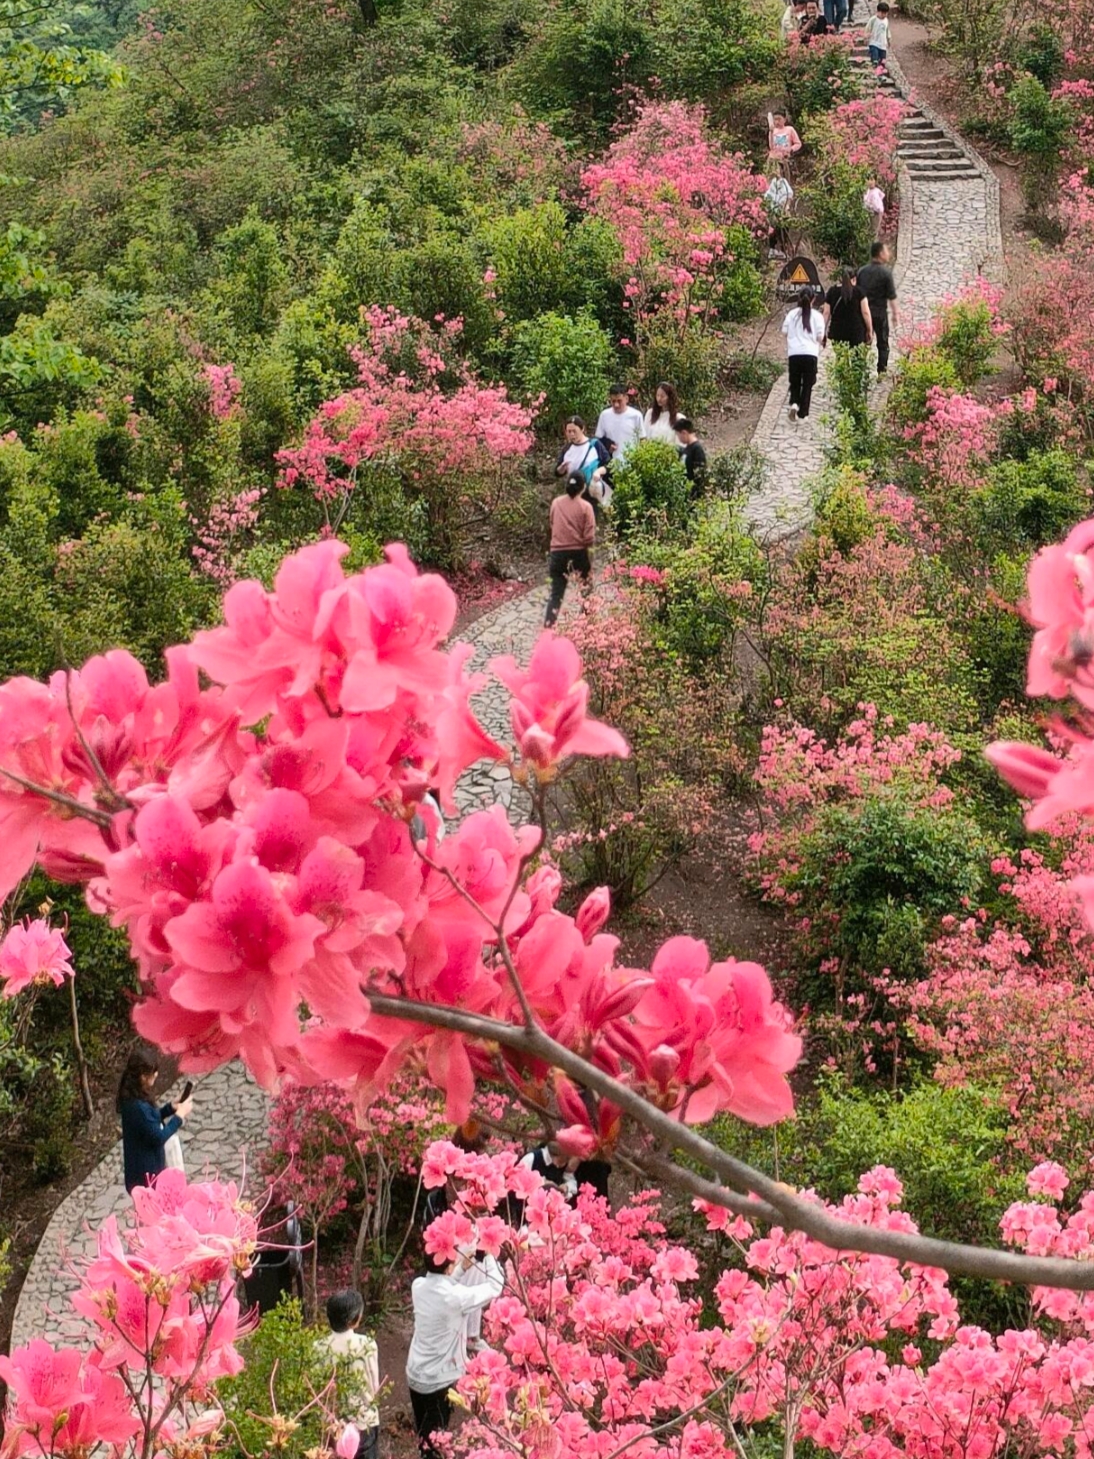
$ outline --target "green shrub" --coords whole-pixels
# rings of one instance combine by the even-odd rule
[[[615,369],[615,352],[610,337],[591,314],[583,312],[573,317],[550,312],[519,325],[514,334],[511,371],[525,398],[544,397],[536,423],[541,430],[557,435],[568,416],[577,414],[594,423],[607,397]]]
[[[1057,182],[1062,156],[1074,128],[1074,110],[1066,99],[1053,97],[1044,83],[1034,75],[1028,74],[1019,79],[1009,94],[1013,112],[1010,128],[1011,145],[1027,160],[1022,171],[1023,195],[1028,209],[1035,217],[1043,214],[1058,195]]]
[[[648,565],[663,573],[649,627],[652,638],[666,653],[681,660],[690,673],[700,674],[715,661],[731,654],[735,637],[763,583],[766,569],[762,552],[742,526],[738,506],[723,499],[710,499],[697,508],[687,545],[667,540],[636,541],[628,554],[628,562]]]
[[[986,483],[973,494],[971,502],[982,551],[998,551],[1040,547],[1063,537],[1074,524],[1090,512],[1090,491],[1079,479],[1078,462],[1064,449],[1034,452],[1024,461],[1004,459],[989,467]]]
[[[639,347],[636,368],[636,384],[639,397],[652,399],[658,382],[668,379],[674,383],[683,406],[692,416],[700,414],[717,398],[722,349],[720,338],[694,319],[682,323],[669,311],[652,315],[646,322]]]
[[[640,534],[654,537],[678,531],[693,513],[689,484],[679,453],[665,442],[642,441],[632,448],[622,463],[614,468],[613,481],[612,518],[617,531],[624,537]]]
[[[834,341],[831,350],[828,378],[835,395],[837,407],[847,440],[846,449],[855,457],[872,455],[874,437],[874,424],[869,402],[869,389],[873,376],[873,359],[868,349]]]
[[[832,260],[836,265],[854,266],[868,256],[874,234],[872,217],[862,206],[862,196],[868,179],[866,169],[840,157],[828,158],[810,183],[801,189],[799,195],[808,212],[807,229],[816,253]]]
[[[919,424],[928,419],[927,398],[931,390],[936,387],[948,390],[959,390],[960,378],[952,361],[936,347],[928,347],[914,350],[900,361],[888,404],[890,418],[898,428]]]
[[[1037,24],[1030,29],[1018,46],[1015,55],[1015,65],[1018,70],[1028,72],[1046,88],[1051,91],[1062,77],[1065,63],[1065,51],[1062,38],[1058,30],[1048,24]]]
[[[940,330],[934,346],[953,367],[960,385],[968,390],[990,372],[990,360],[996,349],[996,339],[992,329],[993,313],[986,299],[970,297],[945,306],[939,313]]]
[[[782,69],[789,115],[803,124],[809,117],[829,112],[837,104],[858,99],[859,91],[849,48],[827,43],[789,47],[783,52]],[[861,189],[857,200],[858,211],[862,212]]]
[[[765,482],[768,465],[767,460],[760,451],[748,444],[742,444],[723,452],[716,452],[708,457],[705,491],[707,497],[721,498],[726,501],[741,504],[761,490]]]
[[[277,322],[288,284],[288,272],[282,256],[282,245],[276,229],[252,210],[242,222],[222,234],[216,247],[217,273],[211,288],[212,297],[225,312],[234,330],[244,336],[269,333]]]
[[[937,919],[976,897],[983,883],[989,849],[975,821],[958,808],[920,808],[900,792],[873,794],[852,803],[829,805],[820,812],[813,830],[803,838],[800,867],[789,883],[801,896],[798,909],[825,929],[825,946],[843,961],[848,974],[876,975],[888,967],[895,977],[913,978],[922,974],[924,943]],[[818,999],[832,995],[827,978],[815,990]]]
[[[878,519],[867,498],[865,479],[862,473],[844,465],[834,471],[823,473],[815,499],[816,509],[816,536],[826,543],[830,542],[845,559],[862,543],[874,535],[878,525]]]
[[[725,230],[727,252],[732,261],[720,273],[719,281],[721,288],[718,301],[719,316],[722,320],[732,323],[742,323],[754,318],[764,311],[767,300],[767,289],[760,267],[759,249],[754,235],[743,225],[733,225]]]

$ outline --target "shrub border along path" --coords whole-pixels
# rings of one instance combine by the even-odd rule
[[[974,164],[980,177],[972,180],[928,182],[900,173],[901,216],[896,271],[901,311],[901,331],[926,321],[940,301],[978,273],[1001,279],[1003,264],[997,181],[973,150],[925,105],[918,108],[947,133]],[[92,1228],[125,1210],[128,1200],[121,1180],[121,1148],[119,1144],[54,1212],[24,1281],[13,1322],[12,1348],[39,1336],[60,1344],[76,1342],[87,1332],[83,1320],[71,1311],[67,1300],[77,1287],[70,1263],[93,1250]],[[805,528],[812,515],[810,483],[824,464],[824,416],[832,410],[823,361],[811,422],[792,426],[786,416],[787,376],[773,385],[752,440],[770,464],[765,483],[745,511],[752,529],[771,543]],[[268,1100],[241,1067],[234,1063],[196,1082],[193,1114],[184,1135],[188,1171],[195,1176],[205,1170],[242,1181],[263,1137]],[[527,658],[542,624],[545,594],[537,589],[479,618],[463,637],[474,645],[473,669],[483,670],[488,659],[501,653]],[[523,811],[507,768],[483,762],[469,770],[455,791],[460,812],[500,802],[512,819]],[[492,682],[476,697],[475,705],[486,730],[504,742],[509,736],[507,691]],[[906,83],[890,52],[890,68],[902,95],[908,95]],[[565,607],[572,613],[577,594],[572,592]]]

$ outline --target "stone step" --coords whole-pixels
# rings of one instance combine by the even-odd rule
[[[977,170],[969,160],[962,153],[951,157],[932,157],[914,156],[905,158],[910,170],[931,171],[947,171],[962,168]]]
[[[966,155],[953,144],[943,140],[930,140],[922,142],[899,142],[897,151],[900,155],[911,158],[962,158]]]
[[[939,130],[938,124],[916,109],[908,116],[902,119],[902,127],[920,130],[924,129]]]
[[[956,170],[944,172],[918,172],[912,169],[908,169],[909,178],[914,182],[923,183],[946,183],[960,181],[976,181],[980,180],[981,173],[970,167],[963,170]]]
[[[942,143],[951,141],[948,134],[938,127],[932,126],[928,127],[917,127],[900,130],[900,142],[907,142]]]

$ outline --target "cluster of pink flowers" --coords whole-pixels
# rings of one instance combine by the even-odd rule
[[[472,715],[468,699],[486,680],[465,672],[470,646],[440,649],[457,613],[454,595],[440,577],[418,574],[402,547],[391,546],[385,564],[346,578],[341,544],[326,540],[285,560],[270,592],[253,580],[234,585],[224,599],[224,624],[169,652],[167,681],[153,688],[135,659],[117,650],[45,685],[19,678],[0,687],[0,893],[6,894],[36,862],[52,874],[87,884],[90,904],[127,930],[143,989],[134,1017],[139,1031],[198,1071],[240,1056],[267,1087],[285,1079],[352,1082],[362,1109],[412,1058],[446,1094],[449,1119],[466,1119],[477,1073],[497,1078],[496,1050],[473,1037],[372,1010],[369,994],[409,999],[523,1024],[522,999],[546,1028],[682,1117],[704,1119],[720,1108],[760,1122],[784,1117],[793,1106],[787,1080],[801,1049],[761,967],[731,960],[712,965],[704,945],[679,939],[663,948],[650,974],[616,965],[617,940],[599,930],[608,913],[606,893],[595,893],[573,917],[556,910],[562,879],[549,865],[527,876],[540,832],[510,825],[501,806],[467,816],[443,841],[412,842],[411,826],[425,789],[435,786],[447,804],[457,775],[481,757],[512,762],[516,779],[538,794],[570,756],[626,754],[620,735],[590,718],[580,659],[570,643],[545,632],[525,669],[505,657],[491,667],[512,693],[513,752],[491,740]],[[516,1078],[538,1072],[514,1060]]]
[[[353,351],[360,385],[325,403],[307,427],[302,445],[278,452],[283,487],[304,483],[327,505],[353,490],[360,468],[371,461],[393,463],[413,481],[429,476],[479,476],[495,471],[498,463],[522,457],[531,448],[533,411],[509,399],[503,387],[483,384],[464,366],[444,358],[445,342],[459,333],[459,321],[437,321],[440,332],[394,310],[372,305],[364,314],[369,342]],[[453,372],[459,378],[454,388],[445,382]]]
[[[227,500],[214,502],[204,523],[191,519],[196,539],[192,551],[200,570],[221,588],[227,588],[235,581],[237,574],[234,557],[239,539],[250,533],[258,521],[260,504],[266,493],[265,487],[255,487],[236,493]]]
[[[63,985],[65,978],[74,976],[70,951],[62,931],[53,927],[42,917],[13,924],[0,943],[0,996],[11,998],[30,987]]]
[[[237,1278],[250,1268],[258,1237],[256,1214],[233,1185],[214,1181],[188,1183],[181,1171],[167,1170],[153,1187],[134,1191],[133,1224],[122,1233],[113,1216],[97,1232],[97,1253],[82,1266],[73,1306],[91,1325],[93,1339],[90,1348],[55,1348],[40,1338],[0,1359],[0,1373],[9,1391],[2,1459],[79,1459],[105,1443],[119,1453],[148,1454],[201,1440],[220,1425],[211,1385],[243,1368],[236,1342],[245,1329],[236,1293]]]
[[[901,123],[908,110],[907,103],[880,92],[871,97],[841,103],[823,116],[821,127],[826,145],[831,148],[832,154],[855,166],[861,166],[884,188],[892,188],[896,178],[896,159]]]
[[[726,228],[739,224],[758,236],[765,230],[762,196],[766,180],[753,172],[740,154],[722,154],[708,133],[704,109],[678,101],[646,104],[639,110],[634,127],[613,144],[603,159],[589,166],[581,178],[591,212],[611,223],[619,237],[627,276],[625,295],[639,322],[658,307],[668,307],[683,316],[716,307],[722,290],[721,276],[732,257],[727,245]]]
[[[209,408],[218,419],[225,420],[237,415],[242,385],[236,376],[233,364],[220,365],[205,363],[202,372],[209,390]]]

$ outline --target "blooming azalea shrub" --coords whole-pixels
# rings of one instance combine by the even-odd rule
[[[929,928],[957,902],[978,892],[987,848],[975,821],[964,812],[945,778],[961,757],[940,731],[914,724],[901,734],[871,706],[831,744],[800,724],[770,725],[764,731],[756,779],[772,817],[750,840],[758,884],[765,898],[793,910],[805,966],[815,973],[807,984],[812,1005],[855,1019],[863,997],[883,972],[905,979],[918,972]]]
[[[837,106],[857,99],[857,85],[851,58],[853,46],[850,36],[831,34],[815,38],[803,45],[798,37],[793,37],[783,53],[781,70],[790,116],[801,120],[833,111]]]
[[[439,576],[419,574],[398,544],[383,565],[346,577],[343,544],[327,540],[286,559],[270,592],[254,581],[237,583],[225,597],[224,622],[170,653],[167,680],[153,688],[138,662],[118,651],[42,685],[22,679],[0,686],[0,823],[0,890],[10,891],[34,864],[87,886],[93,903],[126,928],[142,987],[133,1015],[137,1030],[200,1072],[239,1056],[268,1088],[289,1071],[299,1083],[345,1081],[362,1112],[408,1061],[444,1093],[450,1121],[466,1119],[477,1079],[539,1080],[537,1062],[503,1043],[531,1010],[549,1033],[569,1039],[670,1112],[703,1120],[721,1106],[770,1122],[793,1106],[786,1075],[801,1050],[763,970],[755,964],[711,964],[704,947],[683,959],[669,955],[650,978],[615,964],[616,939],[598,934],[609,908],[603,891],[571,918],[556,909],[560,878],[531,872],[541,833],[531,825],[512,826],[500,806],[470,814],[438,844],[431,832],[415,844],[410,827],[428,785],[450,806],[455,778],[480,758],[507,762],[540,819],[563,762],[576,755],[627,757],[623,736],[588,715],[590,692],[576,647],[548,631],[523,668],[507,655],[492,661],[492,672],[510,693],[511,749],[492,739],[469,711],[469,698],[486,680],[465,672],[471,646],[440,647],[456,616],[455,596]],[[450,1025],[457,1007],[483,1032]],[[414,1018],[416,1002],[437,1021],[429,1030]],[[714,1021],[687,1009],[697,996]]]
[[[7,1458],[72,1459],[103,1445],[136,1459],[171,1444],[201,1450],[222,1422],[214,1397],[216,1380],[238,1373],[243,1365],[237,1345],[247,1328],[236,1293],[237,1278],[250,1267],[258,1238],[258,1218],[232,1183],[188,1182],[181,1171],[167,1170],[153,1187],[134,1191],[132,1222],[120,1231],[116,1217],[109,1217],[97,1231],[96,1253],[80,1265],[80,1286],[71,1303],[91,1329],[88,1343],[56,1348],[40,1337],[0,1359],[0,1373],[10,1393],[1,1453]]]
[[[451,343],[460,330],[456,320],[436,331],[397,311],[375,307],[367,311],[368,341],[353,352],[360,384],[326,403],[306,429],[302,444],[280,451],[282,488],[308,488],[320,505],[325,531],[336,532],[349,512],[357,490],[376,466],[384,473],[394,469],[406,496],[423,500],[427,517],[429,550],[438,560],[451,561],[460,555],[458,527],[461,500],[500,490],[531,445],[532,411],[509,400],[503,387],[483,385],[453,354]],[[461,481],[460,492],[451,491],[451,478]]]
[[[262,1168],[278,1201],[294,1203],[310,1245],[310,1305],[313,1312],[318,1304],[318,1271],[321,1241],[331,1236],[334,1218],[347,1211],[357,1219],[352,1280],[359,1285],[366,1254],[377,1271],[370,1271],[370,1293],[379,1299],[386,1271],[381,1256],[392,1224],[395,1187],[400,1180],[416,1183],[422,1152],[446,1128],[440,1099],[407,1075],[401,1075],[378,1096],[359,1119],[350,1094],[333,1083],[285,1086],[271,1107]]]

